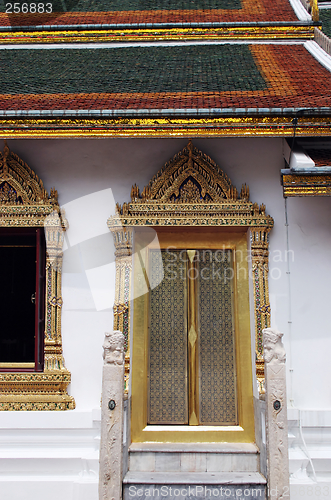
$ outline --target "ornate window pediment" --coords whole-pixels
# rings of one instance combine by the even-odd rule
[[[49,205],[56,204],[56,198],[49,198],[41,180],[38,177],[30,168],[27,164],[14,153],[10,151],[8,146],[5,142],[4,151],[0,155],[1,162],[0,169],[0,200],[2,205]]]
[[[0,232],[8,236],[14,230],[16,234],[29,228],[45,231],[46,246],[45,295],[39,301],[39,305],[43,304],[45,312],[45,325],[44,338],[39,340],[43,350],[40,362],[42,368],[38,371],[32,368],[23,369],[17,368],[18,363],[0,364],[0,410],[60,410],[71,409],[75,407],[74,399],[67,394],[66,390],[70,380],[70,372],[65,368],[62,353],[61,322],[61,279],[63,234],[67,227],[67,222],[61,213],[57,199],[57,192],[53,188],[49,196],[38,176],[15,153],[11,152],[5,142],[4,152],[0,155]]]

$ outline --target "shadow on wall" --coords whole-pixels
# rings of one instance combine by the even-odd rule
[[[110,215],[115,215],[115,202],[112,189],[108,188],[79,198],[61,206],[61,212],[69,221],[69,228],[64,232],[63,259],[63,275],[73,282],[75,275],[85,275],[93,302],[93,308],[97,311],[106,310],[112,308],[113,292],[113,278],[115,274],[115,257],[114,246],[111,234],[105,223]],[[163,273],[159,275],[159,281],[149,279],[147,266],[143,259],[143,253],[139,253],[137,262],[139,262],[149,284],[154,288],[162,281]],[[148,234],[146,238],[146,245],[153,242],[153,248],[159,248],[156,230],[147,227]],[[71,306],[67,310],[81,309],[84,303],[89,310],[92,302],[88,303],[80,300],[75,307],[75,292],[70,297]],[[47,232],[47,218],[44,225]]]

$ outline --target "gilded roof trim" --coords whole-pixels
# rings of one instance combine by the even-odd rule
[[[248,117],[242,116],[234,117],[206,118],[124,118],[102,119],[85,118],[67,119],[63,118],[35,119],[0,119],[0,138],[64,138],[139,137],[229,137],[234,136],[239,137],[254,136],[277,137],[293,137],[293,116],[261,116]],[[296,136],[331,136],[331,116],[322,116],[320,117],[301,117],[296,128]]]
[[[284,197],[288,197],[319,196],[331,196],[331,175],[329,174],[315,172],[310,174],[304,173],[298,173],[282,174],[282,181]],[[316,170],[318,170],[317,166]]]
[[[259,40],[264,39],[268,40],[299,39],[314,39],[314,26],[305,24],[299,25],[288,24],[277,26],[235,26],[207,27],[199,26],[195,27],[167,28],[155,28],[151,29],[145,28],[125,29],[125,31],[117,29],[72,30],[64,29],[60,30],[12,31],[0,31],[0,44],[20,44],[25,43],[30,44],[79,43],[91,43],[89,42],[105,43],[127,41],[125,42],[144,41],[179,41],[188,40],[192,41],[207,40]]]

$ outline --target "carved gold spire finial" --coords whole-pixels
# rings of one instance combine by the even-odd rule
[[[241,190],[240,196],[241,200],[248,202],[249,200],[249,187],[245,184],[243,184]]]
[[[132,187],[131,192],[131,201],[136,201],[139,197],[139,188],[135,183]]]
[[[265,204],[262,203],[260,206],[260,214],[264,216],[265,216],[266,207]]]
[[[232,201],[236,201],[238,197],[238,192],[235,186],[230,186],[228,193],[228,199]]]
[[[58,193],[56,189],[55,188],[51,188],[49,200],[52,204],[53,205],[58,205]]]
[[[116,205],[116,209],[117,215],[121,215],[122,213],[122,208],[121,206],[117,201]]]

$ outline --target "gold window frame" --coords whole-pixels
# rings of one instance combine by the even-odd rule
[[[131,380],[133,386],[132,395],[132,440],[156,441],[169,439],[170,433],[163,434],[158,430],[145,430],[146,417],[136,417],[134,402],[135,390],[142,390],[134,385],[144,365],[145,335],[137,333],[138,324],[147,316],[144,307],[137,307],[135,298],[132,331],[134,337],[133,350],[137,341],[139,345],[137,357],[143,362],[136,370],[133,366],[130,376],[130,355],[131,319],[130,300],[132,293],[132,286],[137,286],[132,277],[132,252],[134,233],[144,227],[161,228],[179,228],[183,233],[184,227],[195,238],[206,229],[213,229],[212,234],[216,234],[228,244],[240,233],[248,236],[249,244],[245,248],[246,255],[250,254],[254,299],[256,372],[260,393],[264,393],[264,368],[262,338],[262,330],[270,325],[270,311],[268,281],[268,235],[273,226],[273,219],[265,213],[266,207],[249,201],[249,187],[243,184],[240,195],[227,176],[213,160],[193,146],[190,140],[188,145],[168,162],[153,178],[140,194],[138,186],[134,185],[131,191],[131,202],[117,205],[117,214],[108,219],[108,226],[113,234],[116,251],[116,275],[114,317],[114,328],[122,330],[126,338],[125,391],[128,395]],[[179,440],[211,441],[228,440],[232,431],[231,440],[238,441],[251,441],[254,435],[253,425],[254,421],[252,407],[253,397],[251,384],[250,394],[251,402],[249,413],[250,419],[245,424],[245,411],[239,407],[239,425],[244,431],[227,427],[227,434],[221,438],[219,432],[212,428],[207,436],[205,432],[198,437],[201,427],[190,427],[188,434],[193,437],[189,438],[179,431]],[[246,354],[246,363],[251,364],[251,345]],[[248,321],[245,327],[247,338],[250,342],[250,326]],[[239,286],[238,290],[245,288],[249,298],[248,283]],[[174,426],[171,426],[171,432],[174,437]],[[248,373],[252,372],[247,364]],[[146,393],[145,388],[140,396]]]
[[[10,367],[18,371],[0,372],[0,410],[66,410],[75,408],[75,400],[67,394],[67,388],[71,379],[71,374],[65,367],[62,351],[61,318],[62,297],[61,293],[62,271],[62,251],[64,232],[68,226],[68,222],[60,211],[57,198],[57,192],[53,188],[49,196],[44,188],[43,183],[24,161],[11,151],[5,142],[4,152],[0,154],[0,227],[7,228],[13,227],[18,228],[45,228],[46,248],[45,322],[44,353],[44,370],[40,372],[29,371],[25,372],[18,370],[31,367],[15,363]]]

